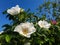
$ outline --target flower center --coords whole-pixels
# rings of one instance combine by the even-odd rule
[[[41,27],[44,27],[44,24],[41,24]]]
[[[23,34],[27,34],[28,32],[28,30],[29,29],[25,28],[22,30]]]

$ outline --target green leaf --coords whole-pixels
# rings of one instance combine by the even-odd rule
[[[7,14],[7,13],[6,9],[3,13],[3,14]]]
[[[53,3],[53,8],[56,8],[57,4],[55,3]]]
[[[51,42],[55,42],[55,41],[54,37],[51,37],[49,41]]]
[[[11,38],[12,37],[8,35],[7,34],[5,38],[6,42],[10,42]]]
[[[0,44],[1,45],[1,42]]]
[[[49,37],[48,39],[46,36],[45,41],[49,41]]]

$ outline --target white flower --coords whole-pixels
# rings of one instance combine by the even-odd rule
[[[1,34],[4,32],[2,31],[0,33]]]
[[[51,24],[44,20],[42,22],[41,19],[38,23],[38,25],[42,28],[48,28],[46,29],[50,28]]]
[[[19,14],[19,13],[24,11],[24,9],[20,8],[19,5],[14,6],[16,7],[12,7],[12,8],[7,10],[7,13],[13,15]]]
[[[36,32],[36,28],[35,30],[33,23],[26,22],[24,23],[19,24],[21,25],[16,26],[15,30],[13,31],[15,31],[28,38],[30,38],[30,35],[35,32]]]
[[[28,42],[23,45],[30,45],[30,43]]]

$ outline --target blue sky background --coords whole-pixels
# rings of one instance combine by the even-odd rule
[[[30,8],[32,12],[34,12],[38,6],[44,2],[43,0],[1,0],[0,3],[0,31],[3,30],[2,25],[7,24],[11,23],[10,22],[6,17],[6,16],[2,14],[3,11],[16,5],[19,5],[20,7],[25,9],[26,10]]]
[[[10,22],[6,17],[6,16],[2,14],[2,12],[9,8],[13,7],[14,6],[19,5],[20,7],[25,9],[26,10],[30,8],[32,12],[35,12],[37,7],[41,4],[45,3],[44,2],[44,0],[1,0],[0,3],[0,31],[3,30],[2,25],[7,24],[11,23]],[[49,0],[45,0],[47,1]],[[51,0],[51,1],[52,1],[53,0]]]

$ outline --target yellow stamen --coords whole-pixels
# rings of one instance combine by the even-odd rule
[[[28,32],[28,30],[29,29],[25,28],[22,30],[23,34],[27,34]]]

